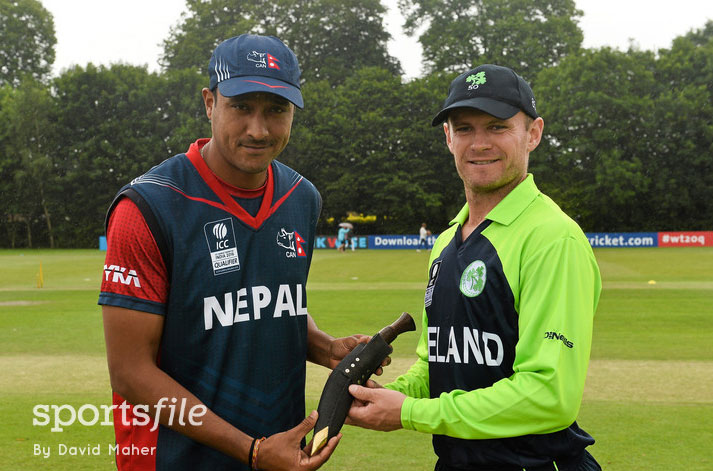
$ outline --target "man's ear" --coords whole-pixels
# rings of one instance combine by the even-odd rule
[[[450,136],[448,123],[446,120],[443,124],[443,128],[445,135],[446,139],[446,143],[448,147],[452,154],[451,143],[451,138]]]
[[[528,152],[532,152],[539,144],[541,140],[543,132],[544,126],[544,121],[540,116],[532,122],[528,131],[529,139],[527,148]]]
[[[207,116],[209,120],[211,119],[216,97],[211,90],[207,88],[202,88],[202,95],[205,107],[205,111]]]

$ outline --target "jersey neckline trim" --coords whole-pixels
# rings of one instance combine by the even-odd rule
[[[231,214],[250,227],[256,230],[274,213],[300,183],[303,177],[300,176],[291,189],[274,204],[272,202],[275,191],[275,186],[273,165],[272,161],[267,171],[267,179],[264,189],[263,199],[256,215],[252,216],[234,199],[205,162],[200,153],[200,149],[209,142],[210,138],[202,138],[191,144],[185,155],[197,171],[202,179],[220,200],[222,204],[206,201],[207,203],[220,208]]]
[[[486,215],[485,220],[489,220],[506,226],[510,224],[541,194],[535,183],[533,175],[528,173],[526,178],[520,183],[509,193]],[[466,202],[457,215],[450,221],[449,225],[460,224],[462,227],[468,219],[469,211],[468,203]]]

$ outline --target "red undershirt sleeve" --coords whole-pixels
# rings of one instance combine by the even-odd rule
[[[116,206],[110,216],[107,232],[107,250],[99,300],[99,304],[115,306],[164,315],[168,294],[168,273],[157,245],[138,207],[129,198],[123,198]]]

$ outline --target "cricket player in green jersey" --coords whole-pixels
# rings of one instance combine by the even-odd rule
[[[434,119],[432,125],[443,125],[446,141],[464,185],[466,204],[438,238],[431,253],[424,303],[422,334],[417,349],[418,359],[408,372],[384,388],[370,381],[367,387],[352,385],[349,392],[356,398],[349,413],[349,423],[377,430],[409,429],[432,434],[437,471],[593,471],[602,469],[586,450],[595,440],[576,424],[590,355],[593,320],[601,289],[600,273],[590,245],[578,225],[536,187],[533,176],[527,172],[529,155],[541,141],[544,123],[537,111],[531,87],[511,69],[493,65],[482,65],[461,75],[452,82],[443,108]]]

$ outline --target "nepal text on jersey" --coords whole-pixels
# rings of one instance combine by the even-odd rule
[[[204,314],[205,330],[213,329],[214,316],[222,327],[227,327],[237,323],[260,319],[264,314],[270,315],[274,318],[279,318],[285,315],[294,316],[307,315],[306,302],[302,285],[297,283],[292,290],[288,284],[280,284],[275,296],[268,286],[256,286],[243,288],[235,292],[226,292],[222,297],[222,303],[219,297],[213,296],[204,298],[203,309]]]

